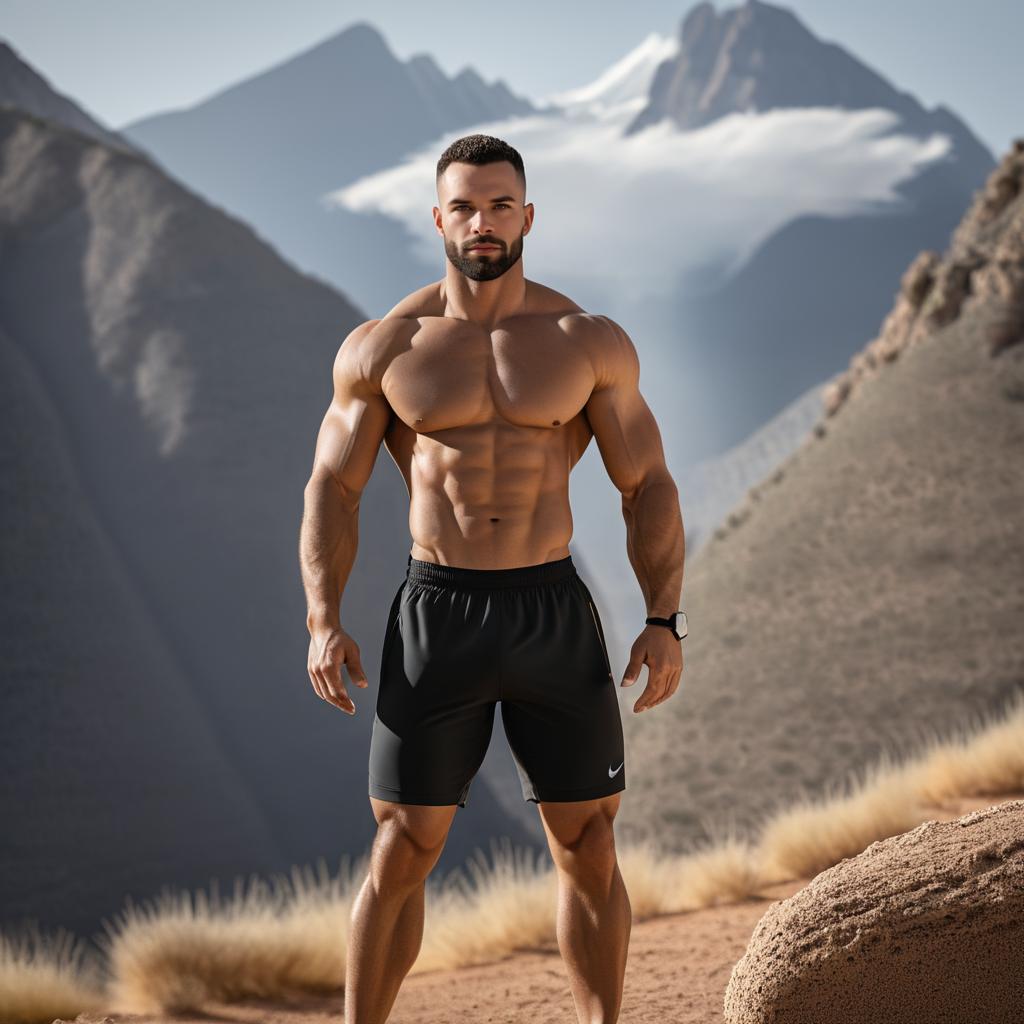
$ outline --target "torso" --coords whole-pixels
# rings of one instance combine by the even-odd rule
[[[569,474],[593,437],[584,409],[595,384],[593,344],[600,329],[595,318],[552,289],[527,282],[529,312],[504,319],[490,330],[469,321],[444,316],[437,283],[414,293],[392,310],[373,328],[377,364],[372,370],[393,413],[384,442],[403,476],[410,495],[411,554],[415,558],[469,568],[504,568],[548,562],[567,556],[573,526],[568,493]]]

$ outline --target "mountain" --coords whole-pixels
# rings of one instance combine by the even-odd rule
[[[25,915],[75,929],[94,929],[101,915],[115,912],[127,895],[148,895],[165,880],[201,888],[211,876],[230,878],[241,867],[268,872],[283,860],[268,817],[239,766],[229,755],[194,683],[174,653],[101,520],[73,458],[63,408],[25,352],[0,328],[0,395],[3,399],[5,436],[15,441],[0,448],[4,565],[2,715],[0,723],[0,804],[5,825],[0,850],[5,869],[0,876],[0,900],[5,925]]]
[[[804,442],[820,418],[824,384],[819,384],[800,396],[746,439],[720,455],[697,463],[680,473],[680,491],[685,497],[685,527],[687,556],[695,555],[697,551],[754,486],[775,470],[778,465]]]
[[[6,437],[3,461],[2,552],[6,583],[0,609],[4,653],[0,861],[1,925],[25,919],[85,932],[119,910],[125,897],[154,897],[162,886],[191,887],[363,853],[376,830],[365,788],[375,689],[356,691],[357,717],[344,716],[317,698],[307,675],[306,607],[297,564],[297,541],[317,430],[331,397],[331,368],[340,342],[365,315],[327,285],[298,272],[243,224],[182,187],[143,155],[38,116],[8,107],[0,110],[0,353]],[[387,606],[404,573],[409,543],[406,487],[386,452],[363,496],[358,557],[342,603],[343,621],[360,643],[365,669],[375,677]],[[496,836],[529,842],[533,835],[502,811],[483,779],[442,856],[447,871]]]
[[[584,108],[594,108],[600,111],[619,104],[643,106],[657,68],[678,53],[677,39],[651,32],[636,47],[609,67],[593,81],[583,86],[549,95],[546,99],[549,104],[567,112]]]
[[[897,112],[905,123],[930,120],[928,114],[911,94],[898,90],[838,44],[818,39],[789,8],[755,0],[719,12],[706,0],[693,6],[680,23],[676,50],[657,67],[646,104],[627,129],[628,135],[669,117],[679,129],[694,129],[735,112],[816,106],[835,107],[853,110],[880,107]]]
[[[321,197],[365,174],[391,166],[411,150],[450,131],[504,118],[537,113],[531,102],[514,95],[501,80],[489,85],[470,67],[450,79],[426,53],[402,61],[395,57],[378,29],[361,20],[315,46],[188,109],[159,114],[131,122],[121,131],[192,189],[247,221],[295,264],[357,296],[370,316],[381,317],[400,297],[438,276],[437,266],[425,266],[409,254],[409,240],[402,227],[386,217],[366,217],[324,207]]]
[[[86,112],[73,100],[54,90],[47,80],[19,56],[8,43],[0,40],[0,107],[9,106],[70,127],[116,148],[129,150],[133,147],[124,137],[106,127]]]
[[[1024,138],[998,165],[955,230],[943,254],[927,251],[913,259],[879,333],[824,390],[825,413],[807,441],[747,496],[687,566],[684,595],[690,625],[680,689],[668,702],[626,720],[630,782],[616,826],[621,837],[647,837],[679,849],[732,826],[750,832],[768,812],[807,796],[822,796],[884,754],[898,757],[931,734],[948,735],[976,716],[1002,709],[1024,687],[1024,537],[1020,529],[1024,476],[1018,470],[1024,434]]]
[[[627,138],[664,122],[679,131],[696,131],[724,117],[749,117],[772,110],[824,107],[853,111],[882,110],[891,114],[891,126],[879,136],[948,137],[950,152],[897,185],[897,206],[840,216],[803,215],[787,222],[762,242],[743,266],[723,276],[710,268],[702,281],[680,279],[670,304],[677,340],[663,343],[669,352],[674,348],[677,366],[699,366],[699,390],[683,395],[686,411],[676,428],[690,439],[690,458],[708,458],[742,440],[793,399],[835,372],[852,354],[888,308],[892,298],[891,283],[918,250],[941,247],[995,161],[968,127],[943,104],[929,111],[839,45],[819,39],[788,9],[755,0],[718,12],[707,2],[694,6],[680,23],[676,51],[656,68],[647,102],[624,131]],[[671,387],[672,374],[661,378],[658,398]]]
[[[612,127],[626,148],[651,129],[694,134],[729,117],[764,142],[754,118],[769,111],[837,109],[885,115],[889,123],[875,135],[853,132],[846,164],[858,162],[857,148],[883,151],[897,136],[948,144],[948,153],[911,168],[890,202],[831,204],[844,212],[823,214],[816,194],[786,206],[798,212],[772,225],[741,266],[724,267],[712,241],[697,271],[660,253],[653,271],[666,280],[658,292],[628,299],[624,286],[551,248],[540,229],[530,251],[548,246],[542,279],[594,311],[610,314],[645,339],[645,359],[655,365],[650,399],[672,433],[683,440],[681,466],[714,458],[746,437],[845,363],[891,302],[891,283],[915,252],[941,245],[995,161],[956,115],[942,105],[930,111],[836,44],[820,40],[786,8],[753,1],[718,13],[706,2],[690,9],[671,38],[651,33],[592,82],[545,98],[542,108],[519,98],[502,83],[489,86],[469,67],[450,80],[425,53],[401,62],[372,24],[360,21],[309,50],[189,108],[132,122],[122,130],[192,188],[247,220],[292,261],[355,297],[370,315],[382,316],[400,297],[443,273],[443,251],[424,244],[433,190],[421,147],[441,150],[451,134],[483,129],[518,144],[550,204],[574,208],[587,152],[605,152]],[[621,180],[637,176],[639,195],[649,172],[680,177],[678,207],[699,200],[671,145],[645,144],[622,166]],[[381,179],[369,209],[330,200],[376,175]],[[561,234],[572,230],[572,218],[540,208],[541,224]],[[730,225],[736,190],[757,189],[741,182],[721,191],[722,221]],[[414,162],[423,200],[411,205],[402,165]],[[601,252],[623,251],[622,227],[610,223]],[[822,174],[843,181],[843,152],[822,161]],[[686,224],[671,222],[662,233],[686,235]],[[809,117],[804,134],[817,130]]]

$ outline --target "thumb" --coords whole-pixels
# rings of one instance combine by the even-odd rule
[[[368,681],[362,665],[360,653],[357,648],[349,654],[346,660],[346,664],[351,681],[356,685],[362,688],[368,687]]]
[[[621,686],[633,686],[637,681],[644,663],[642,654],[638,653],[632,653],[625,670]]]

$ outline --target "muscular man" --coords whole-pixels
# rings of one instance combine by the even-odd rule
[[[412,544],[406,574],[388,613],[371,743],[369,797],[378,826],[368,875],[353,906],[346,972],[345,1024],[384,1022],[422,943],[425,883],[488,747],[497,702],[526,798],[537,803],[559,879],[557,938],[580,1022],[608,1024],[618,1018],[631,922],[630,904],[616,861],[613,826],[625,780],[622,726],[598,609],[568,554],[572,527],[567,478],[593,437],[622,501],[628,552],[650,615],[668,620],[646,625],[632,645],[622,685],[634,684],[646,663],[649,680],[633,711],[654,707],[677,691],[683,660],[675,627],[684,568],[684,537],[677,489],[665,465],[659,428],[639,391],[638,355],[626,333],[607,317],[587,313],[564,295],[524,278],[520,255],[534,216],[519,152],[492,136],[473,135],[454,142],[438,161],[435,224],[447,256],[445,278],[406,297],[382,318],[361,324],[343,341],[334,364],[334,397],[321,426],[306,497],[299,553],[308,601],[309,674],[318,696],[353,716],[356,709],[340,673],[343,663],[354,686],[367,687],[358,645],[340,624],[339,599],[356,556],[359,502],[383,440],[409,490]]]

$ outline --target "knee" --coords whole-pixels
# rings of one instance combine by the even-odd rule
[[[549,827],[550,850],[557,867],[569,875],[582,881],[591,880],[608,880],[616,868],[616,855],[613,825],[614,814],[599,808],[587,817],[562,827]]]
[[[419,821],[398,811],[384,815],[379,822],[371,853],[370,873],[378,890],[396,891],[416,886],[425,880],[441,855],[448,829],[439,827],[438,823]]]

